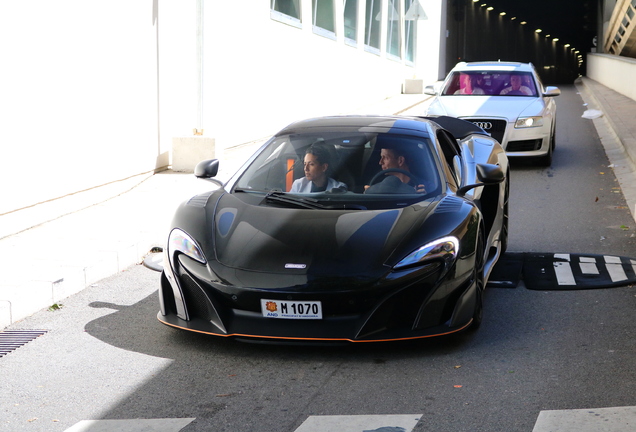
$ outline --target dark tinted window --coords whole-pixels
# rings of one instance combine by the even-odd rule
[[[491,95],[514,96],[536,96],[538,94],[535,82],[532,73],[528,72],[477,71],[472,71],[468,72],[453,72],[442,91],[442,95]]]

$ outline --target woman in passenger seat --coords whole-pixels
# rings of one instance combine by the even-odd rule
[[[347,191],[347,185],[328,176],[330,161],[329,151],[326,147],[319,145],[312,145],[307,150],[304,157],[304,170],[305,176],[294,181],[289,192],[303,193],[307,193],[329,191],[336,189],[343,191]]]

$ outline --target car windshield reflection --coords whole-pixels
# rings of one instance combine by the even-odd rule
[[[479,95],[522,96],[537,97],[538,92],[536,84],[531,72],[512,72],[492,71],[484,70],[486,71],[453,72],[446,82],[441,94],[445,96],[456,95],[471,95],[475,96]]]
[[[266,196],[268,203],[306,208],[367,208],[362,202],[392,202],[386,206],[395,207],[397,201],[407,204],[423,200],[441,193],[441,183],[429,138],[384,133],[342,132],[325,132],[321,133],[283,135],[274,137],[246,169],[234,185],[232,192],[240,196],[253,195]]]

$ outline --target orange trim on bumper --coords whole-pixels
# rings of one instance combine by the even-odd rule
[[[359,343],[379,342],[402,341],[422,339],[448,335],[459,332],[469,327],[472,323],[472,319],[464,326],[455,330],[442,333],[429,335],[410,337],[387,339],[365,340],[356,340],[345,338],[310,338],[288,337],[264,336],[241,334],[222,334],[187,328],[166,322],[158,317],[158,320],[162,323],[168,326],[179,329],[197,333],[223,337],[246,337],[258,339],[287,340],[310,341],[333,341]]]

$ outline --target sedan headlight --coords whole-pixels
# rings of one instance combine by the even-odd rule
[[[205,265],[207,261],[201,249],[195,241],[185,232],[179,229],[174,229],[170,234],[168,242],[168,256],[170,260],[174,259],[174,254],[178,251]]]
[[[515,128],[523,128],[538,127],[543,126],[543,117],[539,116],[533,116],[531,117],[519,117],[515,124]]]
[[[429,243],[412,252],[399,262],[394,268],[397,269],[420,264],[424,264],[426,262],[436,260],[441,260],[447,265],[451,264],[454,262],[459,251],[459,241],[456,237],[448,236]]]

